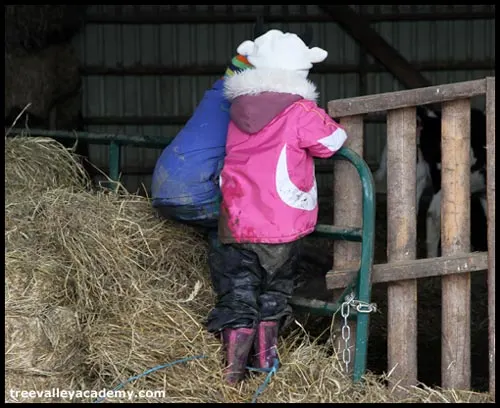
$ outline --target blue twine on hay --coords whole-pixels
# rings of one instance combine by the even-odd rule
[[[271,378],[277,371],[279,363],[279,361],[276,357],[274,360],[273,367],[270,369],[251,369],[254,371],[268,372],[268,373],[263,383],[259,387],[255,393],[252,400],[252,404],[257,402],[257,398],[261,395],[269,384]]]
[[[129,378],[129,379],[115,387],[112,391],[116,391],[119,390],[129,383],[133,381],[141,378],[156,371],[160,370],[164,368],[168,368],[174,365],[181,363],[187,362],[192,360],[199,359],[207,358],[208,356],[200,355],[198,356],[188,357],[181,359],[177,360],[173,362],[162,365],[157,366],[147,370],[140,374]],[[103,397],[93,402],[95,403],[99,403],[105,400],[107,398]]]
[[[131,377],[122,383],[115,387],[112,391],[117,391],[121,389],[126,385],[131,382],[139,379],[156,371],[174,366],[174,365],[198,359],[208,358],[206,357],[208,356],[200,355],[199,356],[185,357],[187,358],[180,359],[173,362],[157,366],[147,370],[140,374],[135,376]],[[252,367],[245,367],[249,370],[258,372],[267,373],[267,375],[263,383],[259,387],[253,396],[252,403],[256,403],[257,399],[263,392],[269,384],[271,377],[277,372],[279,361],[276,357],[274,360],[273,367],[269,369],[256,368]],[[106,399],[106,397],[103,397],[93,402],[94,403],[100,403]]]
[[[252,371],[264,373],[268,373],[270,372],[272,368],[257,368],[248,366],[245,368],[249,371]]]

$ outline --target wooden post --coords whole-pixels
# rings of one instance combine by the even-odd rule
[[[487,212],[488,244],[488,304],[489,324],[488,328],[489,334],[489,392],[495,398],[495,77],[487,78],[486,93],[487,135],[487,143],[486,147],[487,151]]]
[[[442,256],[470,253],[470,99],[460,99],[443,104],[442,119],[442,161],[441,174],[442,180],[441,215],[442,223],[441,230]],[[457,275],[446,276],[442,278],[442,358],[441,365],[442,387],[449,389],[459,389],[466,390],[470,388],[470,372],[471,368],[470,339],[470,304],[471,277],[469,272]]]
[[[412,107],[389,111],[387,119],[387,245],[388,263],[416,259],[416,109]],[[415,385],[417,381],[417,281],[413,279],[391,283],[388,287],[388,372],[392,372],[389,380],[392,385],[398,383],[402,385]]]
[[[334,164],[334,225],[342,225],[354,227],[361,227],[362,223],[362,200],[361,183],[355,168],[349,163],[342,161],[336,161]],[[343,269],[351,266],[356,267],[360,264],[361,248],[360,243],[356,243],[344,241],[335,241],[334,246],[334,269]],[[340,123],[344,128],[348,136],[344,146],[350,148],[363,157],[363,118],[360,114],[359,116],[350,116],[341,118]]]
[[[362,223],[362,197],[361,182],[356,170],[350,163],[342,161],[335,161],[334,166],[334,225],[341,225],[355,227],[361,227]],[[334,241],[333,269],[359,268],[361,253],[361,243],[341,241]],[[363,157],[363,134],[364,130],[363,119],[363,115],[351,116],[341,118],[340,123],[344,128],[348,136],[344,146],[348,147]],[[356,321],[350,321],[350,331],[351,335],[349,343],[349,347],[351,351],[351,362],[349,368],[351,373],[354,365],[354,354],[356,338]],[[339,347],[341,357],[344,344],[340,335],[336,346]],[[335,296],[340,295],[341,291],[335,292]]]

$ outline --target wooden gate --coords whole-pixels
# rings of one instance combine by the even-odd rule
[[[471,272],[488,269],[489,361],[489,389],[494,398],[495,388],[495,114],[495,77],[489,77],[484,79],[416,89],[330,101],[328,107],[329,115],[339,119],[350,137],[345,145],[363,156],[363,115],[387,110],[387,218],[388,264],[373,265],[373,283],[388,282],[388,372],[392,371],[391,380],[405,386],[417,383],[417,278],[442,276],[442,353],[441,372],[443,388],[469,389],[471,372],[470,333],[470,292]],[[416,261],[416,107],[421,105],[442,103],[442,221],[441,225],[442,257]],[[488,251],[470,253],[470,97],[486,94],[487,136],[487,193]],[[341,161],[335,164],[334,187],[334,225],[361,225],[361,186],[355,170]],[[359,243],[336,242],[334,249],[334,270],[327,275],[328,286],[333,289],[345,287],[355,272],[360,252]]]

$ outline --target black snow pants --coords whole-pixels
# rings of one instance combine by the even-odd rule
[[[217,295],[217,303],[210,313],[207,320],[207,330],[215,334],[225,328],[254,327],[261,321],[279,321],[282,328],[291,321],[291,308],[288,302],[292,294],[294,286],[294,279],[300,255],[301,240],[283,244],[222,244],[215,233],[210,235],[209,265],[213,287]]]

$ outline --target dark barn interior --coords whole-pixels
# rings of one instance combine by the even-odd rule
[[[310,79],[319,86],[321,108],[331,100],[484,78],[495,75],[495,5],[330,6],[304,5],[263,6],[251,5],[221,6],[92,5],[88,6],[6,6],[5,125],[38,129],[163,137],[173,137],[183,127],[207,88],[223,74],[238,45],[251,35],[255,21],[260,16],[271,27],[293,32],[303,32],[307,25],[312,28],[314,44],[329,51],[328,59],[311,71]],[[440,277],[418,281],[418,319],[419,381],[431,386],[440,386],[441,314]],[[472,279],[472,389],[488,391],[488,322],[486,272],[475,272]],[[333,243],[309,239],[302,267],[302,296],[327,299],[334,295],[324,285],[324,274],[332,265]],[[151,174],[162,149],[125,146],[122,150],[120,168],[121,182],[130,191],[145,195],[150,193]],[[373,286],[373,300],[379,307],[371,322],[367,369],[377,374],[387,371],[387,287],[383,283]],[[387,133],[385,114],[365,118],[365,160],[373,171],[378,168]],[[320,223],[333,223],[333,165],[331,160],[323,160],[316,167],[319,196]],[[385,181],[377,183],[375,264],[387,262],[387,226],[386,185]],[[108,146],[79,140],[76,152],[85,157],[87,169],[96,181],[104,179],[96,169],[109,173]],[[417,257],[425,258],[425,219],[430,196],[425,194],[418,216]],[[318,336],[330,326],[331,318],[302,317],[309,332]],[[485,111],[485,98],[474,98],[472,106]]]

